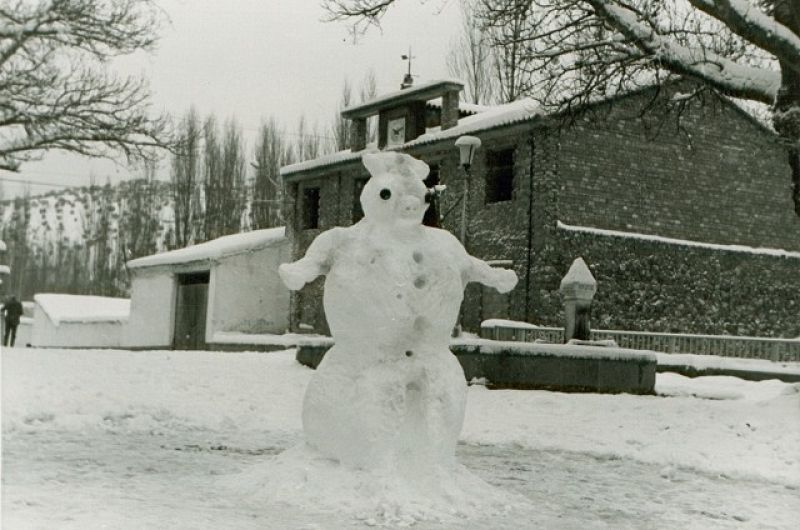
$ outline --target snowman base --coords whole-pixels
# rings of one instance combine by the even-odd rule
[[[448,469],[433,468],[412,476],[402,468],[374,470],[355,469],[324,456],[304,442],[245,471],[236,478],[237,490],[253,502],[286,505],[307,512],[347,514],[369,526],[407,526],[426,521],[453,523],[507,514],[527,504],[523,498],[490,485],[460,464]]]

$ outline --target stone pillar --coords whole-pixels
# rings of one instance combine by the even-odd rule
[[[367,138],[367,122],[366,118],[355,118],[351,121],[350,136],[350,147],[353,152],[364,150],[366,148]]]
[[[589,315],[592,301],[597,289],[597,283],[583,259],[578,257],[572,264],[568,272],[561,281],[560,292],[563,298],[565,312],[564,343],[572,339],[590,340],[590,326]]]
[[[284,178],[283,183],[283,199],[282,203],[285,226],[285,236],[289,239],[291,252],[290,261],[295,261],[301,258],[302,254],[300,246],[300,233],[301,229],[299,225],[300,221],[298,217],[297,207],[298,193],[298,184],[295,182],[287,182]],[[299,291],[290,291],[289,316],[289,327],[291,331],[296,332],[300,321],[300,316]]]
[[[561,182],[559,175],[560,146],[557,132],[537,129],[530,131],[526,137],[520,139],[515,157],[515,178],[519,175],[521,198],[527,201],[525,215],[528,219],[519,227],[526,226],[526,268],[521,279],[524,285],[523,314],[517,319],[531,322],[545,321],[559,310],[558,300],[550,295],[550,286],[560,281],[555,265],[560,258],[556,250],[562,244],[557,226],[558,214],[558,199]]]
[[[459,112],[459,91],[452,90],[444,93],[442,97],[441,122],[441,130],[445,130],[454,127],[458,124]]]

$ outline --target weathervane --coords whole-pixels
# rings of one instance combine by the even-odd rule
[[[410,88],[413,84],[413,77],[411,71],[412,64],[412,60],[414,57],[411,52],[411,47],[410,47],[407,55],[405,54],[401,55],[401,60],[408,60],[408,69],[407,73],[404,77],[403,81],[401,84],[401,89]]]

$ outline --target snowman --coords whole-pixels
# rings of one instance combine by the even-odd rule
[[[515,272],[494,268],[467,253],[458,240],[446,230],[422,226],[427,188],[422,184],[429,171],[426,163],[401,153],[364,153],[363,162],[371,175],[360,196],[364,218],[353,226],[332,228],[316,237],[301,260],[280,266],[279,275],[290,289],[297,290],[321,275],[326,275],[323,300],[325,312],[335,342],[318,367],[307,388],[303,404],[302,421],[307,444],[326,457],[360,470],[391,469],[413,474],[434,469],[452,469],[455,464],[455,448],[463,421],[467,387],[463,370],[449,348],[449,338],[457,320],[466,283],[476,281],[506,293],[517,284]]]

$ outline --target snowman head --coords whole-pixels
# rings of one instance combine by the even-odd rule
[[[406,154],[390,152],[388,153],[368,153],[363,155],[362,160],[371,175],[360,196],[360,201],[367,221],[384,224],[421,224],[427,205],[425,201],[426,188],[423,182],[430,170],[426,163]]]

